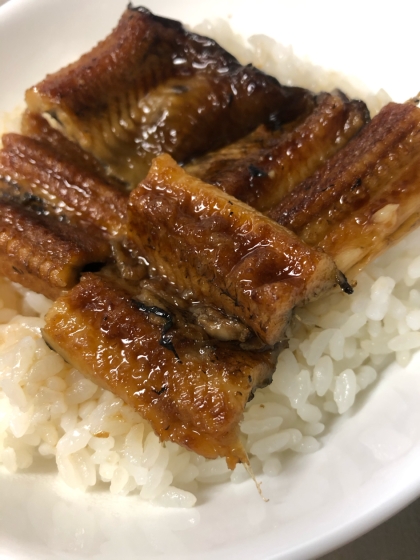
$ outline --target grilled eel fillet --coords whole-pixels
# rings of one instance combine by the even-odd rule
[[[222,310],[229,316],[238,317],[264,344],[273,345],[282,338],[293,308],[330,288],[338,281],[344,281],[331,259],[321,251],[311,249],[290,232],[242,202],[216,188],[188,175],[169,155],[165,154],[154,159],[148,175],[130,195],[128,211],[127,238],[156,271],[157,275],[164,277],[182,293],[189,292],[193,299]]]
[[[334,259],[338,267],[349,276],[353,276],[371,260],[419,224],[420,215],[419,193],[420,179],[420,110],[412,100],[404,104],[388,103],[357,136],[313,175],[301,183],[276,206],[266,214],[295,233],[310,246],[320,247]]]
[[[109,167],[111,173],[135,186],[146,174],[153,157],[164,152],[171,154],[178,162],[185,162],[194,157],[227,144],[250,132],[262,123],[290,121],[312,109],[314,95],[300,88],[282,86],[274,79],[250,65],[244,66],[212,40],[185,30],[179,22],[155,16],[144,8],[135,8],[129,5],[116,27],[107,38],[77,61],[51,75],[26,92],[26,101],[29,109],[36,113],[49,113],[59,122],[68,137]]]
[[[126,212],[128,194],[110,183],[88,166],[84,166],[71,155],[62,153],[54,146],[44,141],[14,133],[9,133],[2,136],[3,148],[0,152],[0,178],[3,182],[2,191],[9,196],[26,200],[30,197],[37,200],[49,213],[65,216],[76,223],[86,223],[102,232],[105,237],[113,237],[120,233]]]
[[[116,280],[88,273],[75,288],[58,299],[47,315],[43,335],[48,344],[58,352],[69,362],[101,386],[111,391],[137,410],[151,425],[162,441],[173,441],[208,458],[225,457],[230,468],[241,462],[248,463],[248,458],[239,438],[238,427],[245,405],[256,387],[266,384],[275,366],[278,351],[253,352],[241,350],[234,342],[221,342],[208,339],[201,330],[185,324],[160,307],[148,305],[120,287]],[[164,339],[168,322],[172,325],[169,345]]]
[[[302,181],[313,174],[325,161],[341,149],[369,120],[369,113],[364,103],[356,100],[349,101],[341,92],[322,93],[317,96],[314,109],[307,117],[274,130],[263,124],[249,135],[228,146],[197,159],[185,166],[187,172],[203,181],[214,185],[263,212],[272,208],[277,204]]]
[[[20,204],[0,199],[0,274],[32,290],[42,293],[49,298],[54,299],[77,283],[81,272],[85,269],[107,261],[110,256],[110,246],[90,228],[79,228],[61,221],[52,216],[38,214]]]

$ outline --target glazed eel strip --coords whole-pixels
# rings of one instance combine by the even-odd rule
[[[274,79],[250,65],[243,66],[213,40],[185,30],[179,22],[156,16],[145,8],[135,8],[130,4],[117,25],[108,37],[74,63],[50,75],[26,92],[27,105],[32,112],[50,114],[61,126],[68,137],[109,167],[111,173],[135,186],[146,174],[153,157],[164,152],[171,154],[178,162],[185,162],[194,157],[232,142],[250,132],[264,122],[284,123],[310,111],[313,106],[313,95],[305,89],[282,86]]]
[[[178,314],[169,313],[161,306],[149,305],[120,286],[116,280],[89,273],[67,294],[60,297],[48,313],[43,335],[48,344],[73,365],[101,386],[119,396],[149,421],[161,441],[173,441],[208,458],[225,457],[231,469],[239,462],[248,463],[248,458],[240,440],[238,427],[246,404],[257,387],[268,383],[275,366],[278,349],[261,352],[244,351],[235,342],[221,342],[209,339],[201,329],[185,324]],[[170,344],[162,340],[169,320]]]
[[[362,101],[349,100],[340,92],[319,94],[316,98],[315,107],[309,115],[302,117],[296,122],[281,126],[278,130],[262,125],[249,135],[226,147],[206,155],[185,166],[187,172],[203,181],[214,185],[263,212],[271,209],[277,204],[302,181],[313,174],[327,160],[345,146],[369,120],[369,112]]]
[[[388,103],[353,140],[313,175],[301,183],[266,215],[294,232],[308,245],[321,248],[332,257],[343,272],[353,276],[371,260],[415,227],[420,218],[420,111],[413,100],[404,104]]]
[[[50,213],[65,216],[80,224],[86,223],[96,228],[106,237],[117,236],[120,231],[125,218],[128,194],[88,167],[83,167],[69,155],[65,155],[52,145],[44,141],[13,133],[9,133],[2,136],[3,148],[0,152],[0,178],[3,182],[2,192],[17,199],[26,200],[30,197],[35,198]]]
[[[108,244],[90,228],[81,229],[70,224],[60,221],[53,216],[41,215],[13,201],[0,199],[0,274],[30,289],[43,294],[49,298],[54,299],[77,283],[83,270],[103,265],[110,258],[110,249]]]
[[[216,188],[189,175],[168,155],[161,155],[154,160],[148,175],[130,195],[128,213],[127,238],[147,260],[158,276],[164,277],[182,293],[190,293],[192,299],[222,310],[228,316],[238,317],[266,345],[274,345],[282,338],[294,307],[329,289],[337,282],[348,288],[332,260],[322,251],[311,249],[288,231],[249,206]]]

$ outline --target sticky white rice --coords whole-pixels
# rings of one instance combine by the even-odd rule
[[[139,498],[164,506],[191,507],[196,501],[195,493],[200,484],[216,484],[229,479],[236,484],[250,478],[241,464],[231,473],[223,459],[209,461],[172,443],[162,445],[149,426],[139,415],[112,394],[99,388],[47,347],[41,336],[44,315],[51,303],[46,298],[0,279],[0,464],[10,473],[30,468],[34,461],[55,461],[59,474],[70,487],[86,490],[102,481],[108,484],[111,494],[137,493]],[[403,367],[409,363],[411,356],[420,346],[420,257],[418,253],[420,233],[416,232],[378,259],[358,276],[355,294],[350,296],[337,292],[298,311],[291,329],[290,347],[281,354],[271,385],[257,392],[253,401],[248,404],[241,427],[243,438],[255,476],[281,476],[284,453],[312,453],[319,449],[325,428],[335,415],[344,413],[352,407],[358,394],[374,383],[387,364],[395,360]],[[197,30],[214,37],[243,61],[249,62],[251,55],[255,64],[278,77],[284,83],[291,83],[316,90],[330,90],[338,86],[351,96],[361,97],[345,78],[297,60],[291,49],[262,36],[253,38],[245,46],[221,21],[215,26],[205,23]],[[389,99],[383,91],[376,96],[362,94],[374,114]],[[16,125],[9,115],[8,120],[0,120],[0,129],[15,129]]]

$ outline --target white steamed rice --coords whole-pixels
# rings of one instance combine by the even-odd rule
[[[195,504],[195,492],[200,484],[216,483],[230,479],[235,484],[250,478],[241,464],[232,472],[228,470],[224,459],[209,461],[172,443],[161,445],[149,426],[140,416],[112,394],[99,388],[47,347],[41,336],[43,317],[51,302],[42,296],[0,280],[0,462],[9,473],[28,468],[41,457],[55,462],[61,476],[70,487],[86,490],[100,481],[108,483],[111,493],[123,495],[136,491],[141,498],[159,505],[189,507]],[[348,411],[359,393],[372,384],[386,365],[395,360],[403,367],[409,363],[412,353],[420,347],[420,260],[418,254],[420,232],[414,232],[408,238],[379,258],[359,275],[354,296],[335,293],[298,311],[291,331],[290,348],[282,353],[271,385],[257,392],[253,401],[248,404],[241,427],[244,440],[255,475],[279,476],[285,452],[310,453],[320,448],[320,437],[333,416]],[[291,83],[315,90],[341,88],[352,96],[359,96],[352,85],[341,76],[298,61],[290,47],[284,47],[263,36],[252,38],[247,46],[233,35],[226,23],[219,22],[214,27],[206,22],[197,30],[214,37],[243,61],[249,61],[251,50],[254,63],[275,75],[284,83]],[[381,91],[377,96],[362,94],[374,114],[389,99]],[[10,116],[0,122],[0,130],[16,129]]]

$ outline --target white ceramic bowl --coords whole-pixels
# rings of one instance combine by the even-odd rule
[[[350,415],[337,420],[322,439],[324,447],[314,455],[298,457],[289,462],[280,477],[263,479],[264,493],[271,498],[267,504],[260,499],[252,482],[205,487],[199,494],[198,506],[191,510],[162,510],[140,502],[137,496],[115,497],[100,489],[84,494],[65,487],[52,472],[26,472],[13,476],[0,472],[0,557],[22,559],[76,558],[123,559],[213,560],[225,558],[246,560],[303,559],[314,558],[358,536],[400,509],[420,494],[420,361],[417,356],[404,371],[393,365]],[[398,101],[414,96],[420,88],[420,80],[416,74],[417,16],[410,2],[380,4],[354,1],[350,4],[323,1],[221,0],[204,1],[184,0],[144,0],[153,12],[196,24],[204,18],[228,17],[234,29],[246,35],[263,32],[287,44],[292,44],[297,54],[311,57],[314,62],[359,77],[372,91],[383,87]],[[0,111],[9,110],[22,100],[25,89],[91,47],[113,27],[125,6],[125,0],[12,0],[0,8]]]

